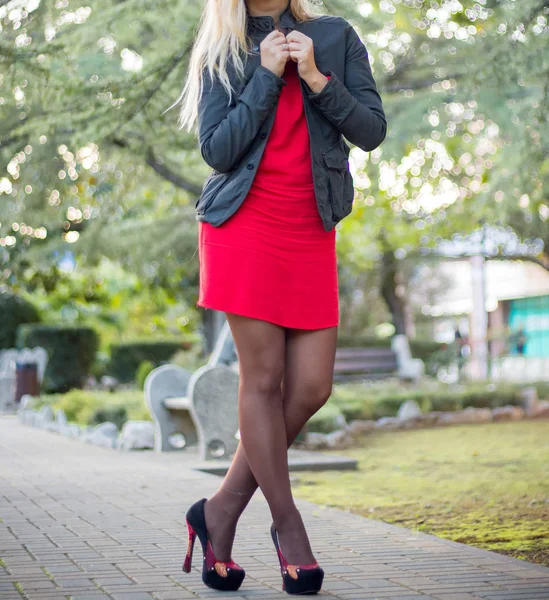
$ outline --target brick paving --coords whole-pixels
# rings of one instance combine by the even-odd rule
[[[186,600],[196,598],[223,600],[276,600],[290,597],[281,591],[277,559],[269,534],[270,514],[262,495],[257,493],[240,521],[233,558],[247,570],[247,577],[238,592],[225,593],[205,588],[200,579],[201,554],[195,553],[192,574],[186,575],[180,570],[186,548],[185,510],[194,500],[212,494],[219,484],[219,477],[193,470],[178,455],[147,452],[127,453],[96,447],[22,425],[12,416],[0,417],[0,599],[7,600]],[[528,600],[549,599],[549,569],[337,510],[298,500],[316,556],[326,573],[323,591],[316,597],[345,600]]]

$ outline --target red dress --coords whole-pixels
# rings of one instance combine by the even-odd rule
[[[317,208],[313,185],[309,138],[296,62],[289,60],[282,76],[288,84],[282,87],[273,126],[250,190],[239,209],[217,228],[205,222],[198,222],[200,277],[198,306],[260,319],[288,328],[315,329],[337,326],[339,321],[338,287],[335,228],[326,233]]]

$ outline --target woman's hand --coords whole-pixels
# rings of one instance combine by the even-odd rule
[[[314,58],[314,49],[313,40],[299,31],[294,30],[286,36],[286,40],[289,45],[291,61],[292,60],[298,63],[298,72],[301,78],[304,80],[314,93],[321,91],[328,81],[328,80],[317,68]]]
[[[281,78],[284,71],[286,63],[290,57],[290,52],[285,35],[281,31],[275,30],[266,36],[260,45],[261,59],[261,65],[268,69]]]

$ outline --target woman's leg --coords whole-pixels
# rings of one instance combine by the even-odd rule
[[[308,420],[326,401],[331,392],[337,333],[337,328],[313,330],[286,329],[285,341],[282,396],[287,449]],[[231,550],[238,519],[258,486],[247,459],[243,443],[241,442],[228,472],[220,489],[205,505],[208,528],[212,535],[212,542],[216,556],[220,560],[228,560],[231,555]],[[304,563],[313,559],[302,522],[291,499],[292,518],[277,524],[282,546],[288,560]],[[262,344],[269,346],[268,331],[277,326],[261,321],[248,319],[248,333],[253,329],[253,335],[258,335]],[[253,343],[247,346],[244,340],[246,356],[249,352],[259,358],[259,354]],[[277,339],[268,352],[280,352]],[[287,471],[287,454],[284,452],[284,464]],[[244,364],[240,356],[241,372]],[[239,345],[235,336],[237,350]],[[245,364],[249,363],[244,355]]]

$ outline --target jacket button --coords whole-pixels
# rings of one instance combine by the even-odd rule
[[[252,50],[254,51],[258,51],[259,50],[259,46],[255,44],[252,46]]]
[[[260,134],[260,138],[263,139],[265,139],[267,137],[267,133],[263,132]]]
[[[251,163],[250,162],[247,166],[248,171],[249,170],[253,170],[254,169],[254,165]]]

